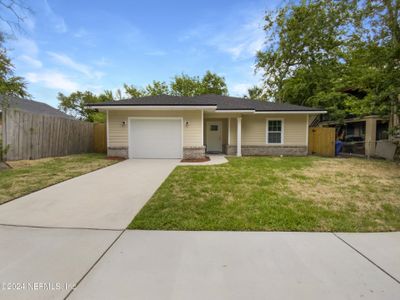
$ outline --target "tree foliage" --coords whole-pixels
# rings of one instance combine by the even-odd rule
[[[255,85],[248,89],[247,94],[248,95],[244,95],[244,98],[246,98],[254,100],[259,100],[266,101],[267,99],[266,95],[264,93],[263,89],[260,87],[256,85]]]
[[[90,103],[99,103],[113,100],[113,95],[110,91],[106,91],[102,94],[96,95],[89,91],[82,92],[78,91],[74,92],[67,96],[62,93],[58,93],[59,107],[62,111],[71,115],[78,119],[85,120],[91,122],[105,122],[105,117],[104,113],[94,111],[94,110],[86,108],[85,106]]]
[[[17,0],[0,0],[0,26],[1,30],[0,35],[0,95],[2,95],[2,106],[7,106],[8,101],[7,96],[15,96],[24,97],[29,96],[26,86],[26,83],[22,77],[15,75],[15,70],[10,58],[8,57],[7,50],[4,45],[5,37],[13,35],[15,30],[22,31],[22,24],[27,16],[31,13],[31,9],[21,1]]]
[[[90,103],[98,103],[113,100],[120,100],[126,98],[136,98],[148,96],[166,95],[185,96],[193,96],[205,94],[222,94],[226,95],[228,92],[224,78],[214,73],[207,71],[205,75],[201,78],[197,76],[190,77],[184,74],[175,76],[172,81],[168,84],[162,81],[154,81],[143,88],[130,84],[123,84],[123,90],[117,89],[116,91],[106,90],[98,96],[89,91],[78,91],[74,92],[69,95],[65,95],[62,93],[58,93],[59,108],[63,111],[77,118],[92,122],[104,122],[105,118],[104,114],[84,107]]]
[[[207,71],[205,75],[203,77],[201,81],[201,88],[199,94],[210,94],[223,95],[227,95],[228,91],[227,86],[225,82],[225,78],[218,75],[209,71]]]
[[[170,84],[171,89],[171,93],[172,95],[181,96],[193,96],[198,95],[202,93],[202,83],[201,79],[197,76],[190,77],[189,75],[183,74],[182,75],[178,75],[174,77],[174,78]]]
[[[218,76],[217,74],[207,71],[205,75],[201,78],[197,76],[190,77],[189,75],[183,74],[175,77],[170,84],[171,94],[179,96],[193,96],[207,94],[227,95],[228,93],[227,86],[224,77]]]
[[[271,100],[296,104],[322,107],[327,109],[332,119],[341,119],[350,115],[387,114],[396,103],[400,92],[400,20],[399,16],[400,0],[327,1],[317,0],[309,0],[290,4],[276,10],[267,12],[265,17],[266,49],[257,53],[257,67],[263,74],[264,80],[263,93]]]
[[[3,97],[12,96],[17,96],[24,97],[29,95],[26,88],[26,84],[23,78],[15,75],[14,68],[10,58],[8,57],[7,52],[3,44],[4,42],[3,36],[0,33],[0,93]],[[5,103],[4,98],[2,103]]]

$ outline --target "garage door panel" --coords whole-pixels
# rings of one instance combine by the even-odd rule
[[[182,158],[182,123],[180,119],[132,119],[130,123],[130,158]]]

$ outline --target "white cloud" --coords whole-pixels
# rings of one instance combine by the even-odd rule
[[[191,40],[196,40],[198,42],[216,49],[221,52],[228,53],[233,60],[243,59],[247,59],[255,56],[256,52],[262,49],[265,39],[265,34],[263,30],[263,15],[257,10],[253,11],[248,11],[237,14],[221,19],[219,23],[212,25],[205,25],[203,24],[195,28],[190,29],[184,33],[179,39],[179,41],[184,42]]]
[[[27,16],[24,20],[24,24],[28,30],[32,32],[32,30],[33,32],[36,26],[36,22],[34,18],[30,15],[31,16]]]
[[[68,31],[67,25],[66,24],[64,18],[55,13],[49,4],[47,0],[44,0],[43,3],[44,10],[48,18],[56,32],[60,33],[64,33]]]
[[[83,29],[85,28],[81,28],[72,35],[77,38],[82,38],[87,36],[88,34],[87,30]]]
[[[52,89],[61,90],[67,92],[72,92],[80,89],[79,84],[75,82],[70,79],[65,75],[59,72],[55,71],[46,71],[48,70],[40,72],[30,72],[25,75],[25,78],[31,83],[42,83],[46,87]]]
[[[28,65],[34,68],[41,68],[43,65],[41,61],[28,55],[22,55],[18,57],[19,59]]]
[[[107,59],[103,57],[99,59],[93,61],[93,65],[94,64],[101,67],[108,66],[112,63]]]
[[[255,18],[257,19],[248,22],[238,28],[234,28],[234,30],[226,32],[221,32],[209,40],[209,44],[214,47],[223,52],[230,54],[233,59],[244,59],[254,57],[257,51],[261,50],[264,44],[265,36],[261,23],[262,18]]]
[[[68,67],[73,70],[77,71],[85,75],[86,77],[91,78],[99,79],[106,75],[102,72],[94,70],[90,66],[80,63],[77,62],[65,54],[52,52],[47,52],[49,56],[51,56],[56,62],[60,64]]]
[[[32,57],[34,57],[38,54],[39,50],[39,49],[35,41],[34,40],[22,37],[19,37],[19,38],[11,43],[12,47],[21,52]]]
[[[94,93],[95,94],[99,94],[103,92],[104,90],[104,86],[102,85],[95,85],[97,84],[93,85],[90,84],[83,86],[84,90],[88,90]]]
[[[254,84],[246,83],[236,83],[238,84],[233,84],[229,89],[232,95],[238,96],[242,96],[247,94],[249,88],[250,88],[255,85]]]

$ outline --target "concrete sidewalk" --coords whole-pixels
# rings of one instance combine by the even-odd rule
[[[400,258],[400,233],[370,234],[356,234],[346,237],[356,244],[358,235],[363,241],[360,251],[368,249],[369,260],[333,234],[329,233],[225,232],[173,232],[151,231],[126,231],[71,294],[70,299],[306,299],[399,299],[400,287],[396,271]],[[386,273],[385,268],[390,266],[394,268],[393,278]],[[386,254],[384,258],[379,257],[382,253],[379,248],[386,249]],[[379,259],[385,263],[381,267],[377,267]]]
[[[63,299],[96,262],[118,236],[122,232],[106,230],[32,228],[9,226],[0,226],[0,299]]]
[[[113,229],[125,229],[130,222],[179,162],[179,160],[163,159],[137,159],[133,160],[126,160],[116,164],[63,182],[9,202],[0,206],[0,224],[26,225],[34,226],[82,228]]]

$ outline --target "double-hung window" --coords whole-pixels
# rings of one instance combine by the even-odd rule
[[[273,119],[275,120],[270,119],[272,120],[267,120],[267,134],[266,141],[267,139],[267,144],[283,144],[283,120],[279,119]]]

